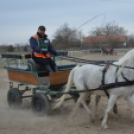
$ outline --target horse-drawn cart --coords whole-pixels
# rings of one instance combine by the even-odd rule
[[[23,99],[28,97],[32,97],[31,102],[32,109],[35,114],[39,116],[43,115],[48,114],[51,108],[51,104],[55,98],[62,96],[59,93],[57,96],[57,92],[65,90],[64,89],[64,87],[67,82],[70,71],[71,70],[77,65],[75,64],[57,64],[59,70],[58,72],[54,72],[48,73],[50,72],[45,71],[43,67],[37,64],[31,59],[31,55],[29,54],[24,55],[25,59],[28,59],[26,63],[21,63],[17,61],[23,58],[23,56],[22,55],[14,54],[1,54],[1,57],[6,59],[3,61],[7,64],[3,67],[7,69],[8,77],[8,79],[6,79],[6,82],[9,82],[9,89],[7,95],[7,99],[9,106],[13,109],[20,108]],[[58,52],[59,56],[63,55],[67,55],[67,52]],[[25,95],[25,92],[29,91],[30,89],[33,93],[30,95]],[[25,86],[25,89],[21,90],[20,91],[20,86]],[[18,83],[18,87],[14,87],[14,83]],[[74,100],[76,96],[76,100],[78,95],[74,95]],[[53,57],[54,59],[55,61],[55,57]]]
[[[64,94],[68,94],[72,95],[64,100],[72,99],[76,102],[79,96],[79,93],[84,92],[86,92],[98,90],[103,90],[106,94],[108,96],[106,89],[115,88],[123,86],[133,85],[134,81],[128,81],[122,73],[122,77],[127,81],[125,82],[118,82],[106,84],[104,83],[105,79],[105,74],[107,70],[110,65],[115,66],[118,72],[118,69],[122,66],[120,66],[113,64],[113,61],[91,61],[72,57],[68,57],[66,51],[59,51],[58,54],[58,58],[68,60],[72,62],[75,62],[75,64],[57,64],[59,71],[57,72],[48,72],[41,66],[35,63],[33,59],[31,59],[31,55],[29,54],[24,55],[25,59],[28,59],[26,63],[21,63],[16,60],[20,60],[24,57],[22,55],[14,54],[1,54],[1,57],[6,59],[2,60],[7,64],[3,67],[6,68],[8,73],[8,77],[5,81],[9,83],[9,90],[7,94],[7,99],[8,103],[11,108],[15,109],[20,107],[24,98],[30,97],[32,98],[31,103],[32,109],[35,114],[40,116],[42,115],[49,114],[50,108],[51,110],[51,105],[57,98],[62,97],[60,96]],[[98,88],[86,90],[77,91],[76,87],[72,86],[70,92],[64,92],[65,86],[68,81],[68,77],[70,73],[71,70],[75,67],[77,62],[81,63],[92,64],[102,66],[105,68],[102,72],[102,83]],[[31,89],[32,93],[31,95],[25,95],[25,92],[29,91]],[[25,86],[25,89],[21,90],[19,86]],[[18,87],[14,87],[14,83],[18,83]],[[133,69],[133,68],[125,66],[124,67],[124,68]],[[53,55],[53,59],[56,63],[56,59]],[[86,102],[89,103],[89,98],[87,98]]]
[[[134,65],[133,61],[134,57],[134,50],[129,51],[124,57],[119,60],[118,62],[114,63],[111,61],[107,62],[103,61],[90,61],[82,59],[72,57],[68,57],[66,52],[60,52],[59,55],[64,55],[64,57],[57,56],[63,59],[68,59],[71,61],[80,62],[78,63],[94,64],[92,65],[77,66],[75,69],[76,64],[57,64],[59,71],[50,73],[46,72],[42,67],[38,65],[32,60],[30,55],[25,55],[25,59],[29,60],[25,63],[17,62],[17,59],[22,59],[22,55],[2,54],[1,57],[6,59],[4,60],[6,64],[5,68],[7,69],[8,75],[8,79],[5,81],[9,82],[9,90],[7,94],[7,100],[10,107],[14,109],[20,107],[23,99],[28,97],[32,97],[31,104],[33,112],[38,116],[50,114],[51,104],[56,102],[55,108],[59,108],[65,100],[72,99],[77,102],[76,105],[76,111],[80,103],[81,102],[84,107],[90,116],[92,121],[95,120],[91,114],[89,109],[86,104],[84,100],[88,94],[90,95],[92,91],[100,90],[104,91],[108,98],[110,98],[109,101],[102,124],[102,128],[107,128],[108,116],[109,112],[113,107],[117,99],[121,97],[128,97],[128,101],[130,101],[134,106],[134,98],[133,94],[134,92],[133,87],[134,83],[133,76]],[[96,81],[87,81],[88,75],[94,80],[99,77],[98,76],[93,74],[97,72],[99,76],[100,83],[96,85]],[[87,88],[87,85],[92,83],[95,85],[93,89]],[[32,95],[25,95],[25,91],[32,90]],[[17,89],[13,84],[15,81],[18,85]],[[19,86],[25,86],[25,89],[21,90]],[[92,69],[96,67],[95,71],[92,72],[88,69]],[[106,79],[110,80],[106,83],[105,81]],[[67,94],[71,95],[67,99]],[[73,86],[73,82],[77,89]],[[66,83],[67,83],[67,87],[65,88]],[[25,64],[26,66],[22,65],[20,64]],[[89,73],[92,73],[91,77]],[[132,116],[134,117],[134,111]],[[71,72],[70,74],[70,70],[72,70]],[[87,71],[86,73],[83,71]],[[80,77],[76,76],[80,75]],[[83,83],[81,84],[81,80]],[[79,87],[81,86],[81,90]],[[109,92],[107,91],[109,88]],[[111,76],[112,73],[112,78]],[[69,75],[69,80],[68,78]],[[84,98],[83,96],[84,93]],[[115,107],[116,109],[116,104]]]

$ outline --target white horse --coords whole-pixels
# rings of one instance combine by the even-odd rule
[[[71,91],[70,90],[73,83],[78,91],[81,90],[92,89],[97,88],[101,85],[102,75],[102,70],[105,68],[102,66],[100,66],[88,64],[87,65],[79,66],[75,67],[70,73],[66,89],[65,88],[65,92]],[[134,106],[134,95],[133,97],[134,91],[134,85],[129,86],[121,87],[109,89],[107,91],[109,94],[108,106],[107,106],[102,123],[102,128],[108,128],[108,117],[109,113],[118,99],[123,97],[126,99]],[[116,76],[118,77],[118,81],[120,82],[124,82],[125,81],[121,75],[121,72],[123,72],[124,76],[130,80],[134,80],[134,71],[133,69],[123,68],[119,68],[118,74],[116,71],[116,67],[112,65],[108,68],[106,75],[105,76],[105,84],[112,83],[116,82],[115,81]],[[126,52],[128,53],[117,62],[113,64],[115,64],[121,66],[127,66],[134,67],[134,49],[130,50],[132,51]],[[78,99],[76,103],[75,112],[81,103],[86,110],[92,121],[94,120],[94,118],[90,111],[90,110],[85,102],[85,98],[89,92],[83,92],[85,93],[80,93],[80,97]],[[59,101],[55,106],[55,108],[59,108],[62,104],[63,103],[65,98],[66,98],[66,94],[64,94],[59,100]],[[100,90],[96,91],[91,91],[91,93],[98,95],[105,96],[105,95],[104,91]],[[133,111],[132,117],[134,118],[134,108]]]

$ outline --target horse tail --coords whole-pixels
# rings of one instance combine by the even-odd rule
[[[73,79],[75,71],[80,67],[78,66],[77,66],[72,70],[71,71],[69,75],[68,82],[66,86],[66,89],[63,91],[68,92],[69,92],[73,83]],[[64,94],[61,98],[58,99],[59,102],[57,103],[53,109],[58,109],[60,106],[61,108],[61,106],[63,103],[67,95],[68,94]]]

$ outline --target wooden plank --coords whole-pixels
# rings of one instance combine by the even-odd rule
[[[21,82],[35,85],[39,85],[37,78],[37,77],[31,74],[26,73],[22,72],[20,72],[8,70],[8,75],[10,80]]]
[[[7,79],[4,79],[4,81],[9,83],[10,82],[18,84],[17,85],[21,83],[19,82]],[[39,85],[35,85],[29,84],[28,87],[31,88],[38,88],[39,86]],[[40,85],[42,87],[44,87],[44,85]]]
[[[63,84],[67,83],[69,74],[70,72],[70,70],[66,70],[68,71],[63,71],[50,73],[50,85],[54,85]]]

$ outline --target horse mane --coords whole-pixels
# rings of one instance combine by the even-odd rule
[[[122,67],[120,67],[118,71],[118,75],[120,75],[123,68],[123,65],[124,66],[127,65],[128,61],[130,61],[131,58],[132,60],[132,56],[134,59],[134,49],[133,49],[129,51],[123,56],[123,57],[119,59],[118,64],[120,66],[122,66]]]

